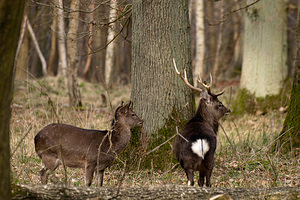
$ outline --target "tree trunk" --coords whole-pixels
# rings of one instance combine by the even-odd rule
[[[215,17],[214,0],[205,0],[204,3],[204,26],[205,36],[204,40],[205,42],[204,61],[203,74],[205,74],[204,79],[208,78],[209,73],[207,72],[212,71],[215,61],[215,57],[217,45],[216,25],[213,25],[214,21],[215,21]]]
[[[268,95],[278,95],[283,84],[283,82],[287,75],[287,70],[286,59],[287,55],[286,24],[286,2],[283,0],[263,0],[248,8],[248,10],[245,16],[245,32],[242,73],[241,78],[241,88],[245,88],[250,92],[255,94],[256,97],[264,97]],[[247,3],[251,3],[254,1],[250,0]]]
[[[116,22],[112,22],[116,19],[117,15],[117,0],[111,0],[110,3],[109,22],[110,22],[109,26],[108,31],[107,41],[109,44],[106,49],[105,68],[105,83],[107,88],[110,88],[112,83],[112,75],[114,64],[115,43],[115,39],[116,31],[115,32],[116,26]]]
[[[186,87],[182,80],[180,80],[174,70],[172,58],[175,58],[177,65],[182,72],[186,68],[189,81],[192,82],[192,77],[190,43],[189,16],[188,15],[188,1],[184,0],[173,1],[171,0],[155,0],[150,1],[133,1],[132,18],[133,16],[132,39],[132,68],[131,72],[132,88],[131,97],[135,111],[144,121],[144,128],[148,136],[155,134],[170,120],[172,114],[180,115],[184,118],[190,118],[195,108],[192,90]]]
[[[300,186],[283,188],[284,187],[272,188],[254,188],[250,189],[244,188],[222,189],[218,188],[206,188],[177,185],[165,185],[159,186],[120,188],[109,188],[103,187],[99,188],[73,187],[66,187],[58,185],[37,185],[33,186],[27,185],[14,185],[12,195],[14,200],[23,199],[68,199],[72,200],[83,199],[96,199],[100,200],[115,199],[166,199],[164,200],[183,199],[191,200],[200,199],[236,200],[243,199],[264,199],[262,200],[271,199],[290,200],[295,199],[295,200],[300,198]]]
[[[196,46],[195,61],[195,66],[193,76],[194,85],[197,86],[198,84],[197,79],[198,81],[198,78],[203,76],[204,74],[204,68],[203,64],[204,54],[204,10],[204,1],[200,0],[196,0],[194,4],[195,6],[195,15],[196,35],[196,43],[195,48]]]
[[[57,39],[56,35],[57,29],[57,18],[54,13],[53,18],[53,19],[51,27],[52,30],[51,35],[51,42],[50,53],[48,61],[48,74],[53,76],[54,74],[55,76],[56,72],[57,66],[55,66],[55,65],[57,61],[56,59],[57,53],[56,48],[57,50]]]
[[[87,19],[89,23],[89,35],[87,49],[88,47],[88,54],[86,62],[84,68],[83,75],[86,80],[89,80],[89,72],[92,61],[93,54],[92,50],[93,42],[93,28],[95,11],[88,14]],[[94,0],[91,0],[91,1],[88,7],[89,11],[94,10],[95,6],[95,4]]]
[[[67,42],[68,54],[68,72],[67,76],[68,82],[68,88],[69,100],[70,106],[77,107],[81,107],[82,105],[81,100],[81,96],[77,81],[78,59],[78,43],[77,38],[78,28],[79,12],[70,12],[69,17],[69,26]],[[79,6],[80,0],[72,0],[70,5],[70,9],[73,10],[79,10]]]
[[[278,137],[279,139],[276,145],[276,150],[279,149],[285,151],[293,151],[294,148],[299,148],[300,144],[300,136],[299,138],[300,130],[300,119],[299,115],[300,111],[300,0],[298,0],[298,10],[297,35],[297,52],[295,66],[296,69],[291,94],[290,101],[287,113],[287,115],[284,122],[283,128],[279,136]]]
[[[233,0],[223,0],[222,3],[221,15],[220,20],[222,20],[222,22],[219,29],[217,46],[214,66],[212,75],[213,73],[214,80],[226,80],[226,72],[230,71],[229,70],[229,67],[233,58],[233,54],[235,45],[234,38],[233,14],[229,14],[232,9],[234,4]],[[226,18],[222,17],[226,16]]]
[[[10,104],[12,99],[13,89],[14,60],[15,54],[16,48],[17,50],[18,39],[20,32],[20,27],[22,22],[23,12],[25,1],[16,1],[18,2],[8,0],[6,1],[1,1],[0,6],[0,30],[1,28],[0,37],[0,64],[1,62],[0,73],[1,74],[0,83],[0,150],[1,154],[0,159],[0,199],[11,199],[10,180],[10,146],[9,133],[11,110]]]
[[[29,41],[27,29],[27,17],[26,8],[28,7],[25,7],[21,31],[19,41],[18,48],[16,53],[15,62],[15,79],[20,80],[25,80],[27,79],[28,65],[29,45]]]
[[[63,4],[63,0],[55,0],[56,12],[58,27],[57,35],[58,41],[59,60],[59,64],[58,75],[60,75],[65,76],[68,67],[67,58],[65,33],[64,16]]]

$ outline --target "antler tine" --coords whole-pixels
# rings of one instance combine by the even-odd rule
[[[188,82],[187,77],[186,71],[184,68],[184,78],[182,75],[178,70],[176,64],[174,57],[173,59],[173,63],[175,70],[178,75],[184,82],[187,86],[196,91],[201,92],[203,91],[199,88],[195,87]]]
[[[200,77],[198,81],[210,94],[210,85],[204,83]],[[211,80],[212,80],[212,79],[211,78]]]

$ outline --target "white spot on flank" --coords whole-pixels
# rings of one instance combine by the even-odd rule
[[[204,155],[209,151],[209,144],[207,140],[205,139],[198,139],[197,141],[193,142],[191,148],[193,152],[203,159],[204,159]]]

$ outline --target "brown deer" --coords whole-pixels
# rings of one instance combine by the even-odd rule
[[[131,102],[125,105],[122,104],[116,109],[111,131],[105,130],[98,130],[84,129],[65,124],[50,124],[43,128],[34,138],[35,145],[35,149],[38,155],[42,160],[44,167],[40,172],[41,180],[42,184],[46,184],[48,176],[47,171],[48,170],[54,171],[59,165],[65,165],[66,167],[81,168],[85,168],[85,182],[87,186],[90,186],[92,182],[94,172],[98,170],[99,174],[98,185],[103,186],[103,178],[104,170],[112,164],[115,159],[116,155],[122,151],[128,143],[131,137],[131,133],[130,129],[136,126],[142,126],[143,122],[130,107]]]
[[[194,171],[199,171],[199,178],[198,183],[201,188],[204,184],[204,180],[206,177],[206,186],[210,187],[211,185],[210,179],[214,165],[214,157],[217,141],[217,135],[219,124],[219,119],[230,113],[230,109],[226,108],[218,99],[218,96],[222,95],[224,91],[216,94],[212,93],[209,85],[204,84],[201,79],[199,80],[200,84],[205,88],[205,90],[192,86],[187,79],[186,72],[184,70],[184,78],[177,68],[174,59],[173,61],[175,70],[179,77],[184,81],[187,86],[200,93],[200,99],[199,106],[194,116],[183,128],[178,136],[176,136],[174,147],[174,152],[183,169],[184,169],[188,180],[188,185],[194,185]],[[212,84],[212,78],[210,75],[210,84]]]

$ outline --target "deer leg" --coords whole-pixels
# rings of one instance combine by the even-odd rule
[[[203,169],[202,168],[199,172],[198,186],[199,185],[201,187],[203,187],[204,183],[204,180],[205,174]]]
[[[47,184],[48,175],[47,170],[49,170],[45,167],[43,167],[40,171],[40,179],[42,184]]]
[[[57,158],[50,155],[45,155],[43,156],[42,157],[42,162],[44,165],[44,166],[40,172],[40,177],[42,185],[43,184],[47,184],[48,176],[49,174],[47,172],[49,168],[52,172],[56,170],[57,167],[61,164],[60,160],[57,159]]]
[[[195,185],[194,184],[194,170],[192,169],[187,169],[185,170],[187,177],[188,181],[188,185],[191,186]]]
[[[205,173],[206,181],[206,185],[207,187],[211,187],[211,184],[210,180],[212,172],[212,169],[214,168],[210,168],[206,170]]]
[[[98,183],[99,186],[103,186],[103,182],[104,170],[100,170],[99,172]]]
[[[91,186],[92,181],[94,172],[95,170],[95,166],[93,165],[87,165],[85,169],[85,182],[86,186]]]

